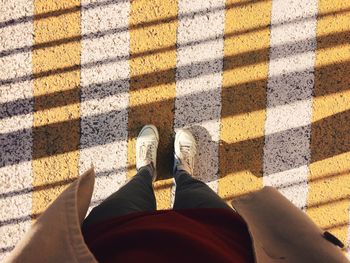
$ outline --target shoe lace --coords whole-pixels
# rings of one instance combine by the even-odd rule
[[[140,155],[145,158],[142,158],[149,162],[153,161],[153,155],[155,151],[155,144],[153,143],[144,143],[141,147],[140,151]]]
[[[193,165],[193,159],[194,159],[192,155],[191,154],[191,147],[187,145],[182,145],[180,146],[180,150],[182,154],[182,157],[184,158],[181,158],[183,162],[184,161],[188,166],[188,167],[192,169]]]

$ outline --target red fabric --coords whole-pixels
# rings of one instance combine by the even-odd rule
[[[107,220],[103,222],[89,226],[84,233],[86,243],[99,262],[213,262],[254,262],[251,241],[245,222],[239,215],[227,209],[217,208],[169,210],[160,210],[152,212],[138,212]]]

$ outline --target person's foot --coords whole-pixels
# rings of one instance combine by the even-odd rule
[[[179,170],[183,170],[190,174],[191,175],[193,175],[194,163],[194,161],[196,153],[196,143],[195,139],[189,130],[185,129],[179,129],[176,133],[175,137],[174,148],[175,153],[174,154],[174,171]]]
[[[153,125],[145,125],[140,132],[137,138],[136,145],[136,169],[138,170],[142,167],[147,165],[152,164],[154,169],[155,169],[153,177],[153,181],[155,181],[156,177],[156,167],[157,151],[159,140],[159,136],[157,128]]]

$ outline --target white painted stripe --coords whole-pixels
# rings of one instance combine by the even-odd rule
[[[32,169],[31,165],[32,141],[32,133],[31,128],[33,120],[32,107],[33,109],[33,103],[25,104],[18,103],[12,104],[12,108],[2,108],[0,111],[0,185],[0,213],[2,222],[9,222],[9,224],[0,225],[0,262],[11,251],[13,247],[22,237],[29,228],[31,224],[31,220],[14,220],[18,218],[28,217],[32,211]],[[6,50],[19,48],[23,46],[31,46],[33,41],[33,23],[32,19],[28,19],[23,23],[12,23],[20,18],[33,16],[33,1],[29,0],[19,0],[17,1],[1,1],[0,23],[3,25],[0,29],[0,52]],[[0,58],[0,79],[8,79],[15,78],[19,76],[32,74],[32,63],[31,50],[25,52],[19,53]],[[5,106],[8,101],[25,100],[32,97],[32,81],[28,80],[20,83],[15,83],[0,85],[0,104]],[[13,117],[15,111],[22,111],[23,106],[26,111],[29,107],[31,113],[24,115]],[[7,137],[5,133],[16,130],[15,136]],[[25,187],[28,191],[22,192]],[[20,160],[28,160],[23,162]],[[11,194],[5,195],[10,192]]]
[[[270,50],[270,65],[272,61],[273,67],[273,71],[269,72],[269,77],[274,78],[278,78],[286,74],[292,74],[295,72],[306,72],[313,71],[314,67],[314,63],[311,59],[303,60],[307,58],[315,57],[315,51],[309,51],[299,50],[299,47],[305,45],[309,45],[313,42],[316,43],[311,39],[304,39],[306,40],[299,43],[295,42],[294,44],[289,43],[285,45],[280,46],[281,49]],[[295,54],[289,54],[291,51],[284,55],[283,52],[285,51],[282,49],[287,47],[291,49],[295,49]],[[295,79],[305,78],[302,76]],[[293,65],[288,64],[293,61]],[[309,48],[314,48],[313,46],[309,46]],[[286,65],[290,65],[287,68]]]
[[[315,59],[317,1],[289,0],[273,0],[272,7],[271,46],[270,53],[269,78],[267,92],[267,117],[265,127],[266,134],[264,152],[264,185],[275,186],[291,201],[300,208],[305,206],[307,198],[307,191],[308,165],[310,161],[310,143],[312,92],[314,82],[313,67]],[[289,23],[289,21],[298,19],[297,23]],[[284,56],[284,54],[296,54],[292,56]],[[303,21],[304,17],[309,19]],[[296,44],[291,44],[294,40]]]
[[[21,130],[26,129],[30,130],[32,127],[32,123],[28,122],[27,120],[31,118],[32,114],[13,116],[9,115],[12,114],[4,109],[5,110],[1,112],[1,117],[0,123],[1,121],[1,133],[23,133]],[[25,105],[26,109],[29,107],[33,107],[32,103],[29,105]],[[15,107],[22,107],[22,105],[20,104],[15,104]],[[9,95],[12,97],[13,95],[14,94]],[[2,116],[4,116],[4,118],[1,118]],[[4,104],[6,105],[6,101]],[[27,84],[28,86],[28,81]],[[2,93],[1,96],[3,95]]]
[[[105,176],[97,176],[92,200],[92,204],[95,205],[112,193],[125,183],[126,179],[127,145],[127,114],[129,82],[129,69],[128,60],[109,61],[109,63],[93,62],[107,60],[112,57],[129,57],[129,32],[125,31],[117,32],[100,37],[82,40],[81,71],[81,131],[80,174],[94,164],[96,172]],[[98,1],[82,0],[82,35],[95,34],[120,27],[128,27],[128,19],[130,6],[129,1],[118,1],[104,5],[99,5]],[[97,114],[98,118],[94,118]]]
[[[194,176],[205,182],[215,191],[217,191],[218,167],[218,150],[221,104],[221,94],[223,59],[223,44],[225,1],[223,0],[208,1],[192,0],[179,0],[179,19],[177,41],[178,48],[177,53],[176,93],[175,110],[175,116],[174,125],[175,129],[183,127],[188,127],[193,133],[197,140],[198,148],[197,146],[198,153],[195,167]],[[192,11],[196,15],[190,16],[185,16]],[[217,10],[217,12],[207,12],[210,10]],[[203,41],[208,39],[213,39],[210,41]],[[192,43],[190,46],[186,43]],[[190,96],[194,94],[198,94],[195,96]]]
[[[310,125],[310,111],[305,109],[311,109],[311,102],[310,98],[306,98],[301,100],[296,101],[292,101],[287,104],[277,105],[268,109],[269,114],[268,119],[269,123],[269,127],[265,130],[265,135],[268,136],[268,135],[273,136],[274,134],[292,129],[296,129],[302,126],[306,126]]]

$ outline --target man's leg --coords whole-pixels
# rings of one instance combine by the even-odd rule
[[[200,208],[224,208],[233,209],[221,198],[208,186],[203,182],[199,180],[195,179],[185,171],[179,169],[174,176],[176,183],[176,189],[174,205],[174,209]]]
[[[83,228],[88,225],[103,221],[104,220],[119,216],[125,215],[133,212],[144,211],[151,211],[156,210],[156,201],[152,185],[152,180],[154,172],[154,167],[150,164],[139,169],[138,173],[128,182],[117,191],[111,195],[100,204],[93,209],[83,223]]]
[[[191,177],[191,174],[193,174],[194,164],[196,153],[196,143],[195,139],[189,130],[185,129],[180,129],[176,132],[174,146],[175,153],[174,156],[174,176],[176,183],[176,191],[175,196],[174,209],[195,208],[226,208],[231,209],[221,198],[204,183]]]
[[[88,225],[111,218],[124,215],[129,213],[141,211],[151,211],[156,210],[156,201],[152,185],[152,183],[156,178],[156,167],[157,151],[159,140],[159,136],[157,128],[153,125],[145,125],[140,132],[137,138],[136,145],[136,168],[138,172],[130,181],[92,210],[88,217],[84,220],[82,228],[86,227]]]

